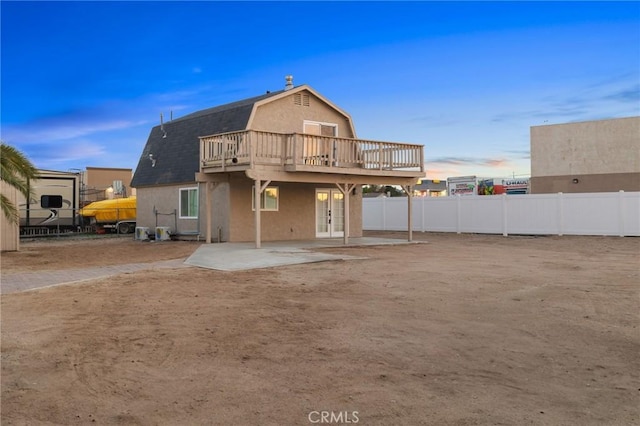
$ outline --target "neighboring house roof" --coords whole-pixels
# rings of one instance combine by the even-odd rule
[[[427,180],[423,179],[420,184],[414,186],[413,190],[420,191],[424,191],[428,190],[435,191],[442,191],[446,190],[446,181],[441,181]]]
[[[136,169],[131,185],[133,187],[170,184],[195,182],[195,175],[199,170],[199,162],[200,152],[199,137],[213,134],[246,130],[255,103],[282,94],[282,90],[195,112],[160,125],[153,127],[151,131]]]

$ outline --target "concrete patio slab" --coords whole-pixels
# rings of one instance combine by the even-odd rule
[[[326,261],[367,259],[364,257],[314,251],[315,249],[381,245],[409,244],[414,243],[405,240],[361,237],[363,238],[351,238],[349,244],[343,245],[343,239],[322,239],[307,241],[297,241],[263,242],[260,249],[256,249],[254,243],[233,243],[203,244],[185,261],[187,265],[225,271],[233,271],[264,268]]]

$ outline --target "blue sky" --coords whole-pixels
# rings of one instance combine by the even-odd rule
[[[351,115],[359,138],[424,144],[428,178],[468,175],[488,177],[526,176],[530,173],[529,136],[530,126],[640,115],[640,2],[159,2],[1,2],[1,139],[24,151],[38,168],[61,170],[90,167],[135,168],[151,128],[159,123],[159,113],[176,118],[198,110],[284,88],[284,75],[294,75],[294,84],[308,84]]]

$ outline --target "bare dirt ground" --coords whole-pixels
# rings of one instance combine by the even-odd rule
[[[1,419],[3,425],[86,424],[198,425],[305,425],[327,421],[373,425],[625,425],[640,424],[640,338],[639,333],[640,239],[612,237],[514,237],[416,233],[426,244],[333,249],[369,259],[318,263],[230,273],[196,268],[128,273],[111,278],[2,296],[2,394]],[[82,241],[52,241],[22,244],[20,253],[2,253],[2,270],[14,272],[78,267],[78,261],[96,266],[117,262],[138,262],[187,257],[198,243],[147,243],[115,239]],[[405,238],[403,233],[383,233],[390,237]]]

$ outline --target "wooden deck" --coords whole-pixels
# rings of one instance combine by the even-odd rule
[[[226,173],[234,171],[244,171],[258,168],[270,170],[274,172],[298,172],[387,177],[424,177],[424,154],[422,145],[418,145],[324,136],[297,133],[289,134],[255,131],[243,131],[200,137],[200,155],[201,173]]]

